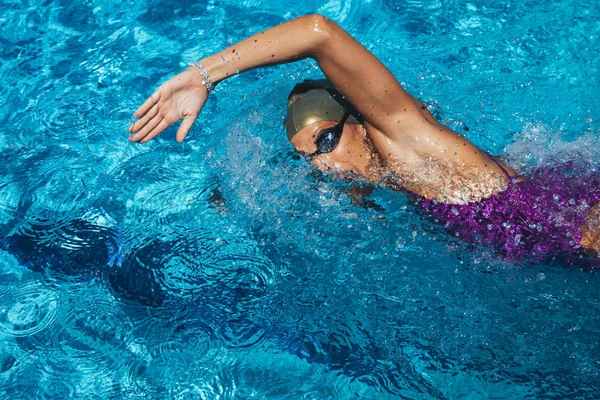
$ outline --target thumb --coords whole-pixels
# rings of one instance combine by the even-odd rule
[[[191,127],[196,120],[197,119],[197,115],[187,115],[183,120],[183,121],[179,127],[176,135],[176,139],[178,142],[182,142],[187,135]]]

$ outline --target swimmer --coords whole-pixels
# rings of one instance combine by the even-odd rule
[[[289,96],[285,124],[287,136],[294,149],[323,171],[356,178],[410,193],[419,209],[454,235],[470,241],[490,245],[507,258],[540,260],[550,257],[594,255],[600,250],[600,230],[597,226],[600,214],[597,204],[600,199],[600,174],[593,174],[576,180],[559,169],[545,168],[528,177],[520,177],[515,170],[485,152],[456,132],[437,121],[424,105],[405,90],[384,64],[334,22],[320,15],[307,15],[279,25],[245,39],[220,52],[202,59],[160,86],[133,114],[138,120],[130,126],[130,141],[144,143],[154,138],[172,124],[184,118],[175,135],[182,142],[199,115],[210,93],[219,82],[250,69],[312,58],[316,61],[327,79],[303,82],[295,86]]]

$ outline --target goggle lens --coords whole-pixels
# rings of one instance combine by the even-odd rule
[[[338,125],[321,131],[315,142],[317,149],[317,153],[329,153],[333,151],[336,147],[341,139],[342,127]]]
[[[332,127],[324,129],[321,131],[315,141],[315,144],[317,148],[316,152],[309,155],[310,157],[315,156],[319,154],[328,153],[332,152],[338,145],[342,135],[343,131],[343,127],[347,119],[351,115],[347,110],[343,116],[339,123]]]

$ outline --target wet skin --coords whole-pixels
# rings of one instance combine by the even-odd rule
[[[345,124],[340,141],[332,152],[320,154],[311,157],[310,161],[322,171],[335,174],[342,177],[350,173],[354,179],[358,178],[374,184],[382,184],[382,173],[389,170],[390,166],[386,165],[385,158],[381,156],[368,135],[368,130],[365,126],[357,124]],[[299,131],[290,141],[296,151],[302,154],[313,154],[318,149],[314,141],[322,130],[336,125],[338,121],[323,121],[308,125]],[[581,243],[588,251],[591,256],[595,256],[600,253],[600,204],[596,204],[586,215],[586,222],[582,228],[582,238]],[[502,164],[510,175],[516,175],[515,171],[506,165]]]
[[[458,174],[462,179],[460,187],[466,188],[465,193],[481,193],[480,198],[469,198],[459,192],[455,197],[463,196],[467,201],[477,201],[501,190],[507,183],[506,176],[500,167],[484,152],[448,128],[440,124],[427,112],[422,112],[428,127],[423,129],[413,136],[412,143],[405,143],[402,137],[388,137],[369,124],[345,124],[339,144],[332,152],[312,156],[311,161],[321,170],[342,175],[349,173],[359,176],[370,183],[381,184],[385,178],[394,175],[402,180],[402,188],[428,198],[438,198],[441,202],[447,193],[448,182],[455,181]],[[315,140],[322,130],[335,125],[337,121],[322,121],[305,126],[290,140],[296,151],[303,154],[313,154],[316,150]],[[419,179],[429,166],[433,166],[431,174],[435,174],[436,180]],[[512,175],[514,171],[507,167],[508,172]]]

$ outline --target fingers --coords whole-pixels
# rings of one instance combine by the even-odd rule
[[[160,93],[159,91],[155,91],[134,113],[133,115],[138,118],[144,115],[145,114],[157,103],[160,98]]]
[[[138,132],[129,138],[129,141],[139,141],[145,138],[163,119],[163,117],[159,114],[154,117]]]
[[[156,103],[148,112],[144,114],[144,116],[134,123],[134,124],[130,126],[129,131],[132,133],[134,133],[141,129],[153,118],[157,115],[159,111],[159,107]]]
[[[162,116],[156,114],[150,121],[145,124],[141,130],[130,138],[130,141],[136,141],[142,143],[146,143],[158,135],[170,125]],[[187,115],[184,119],[179,128],[176,137],[178,142],[182,142],[189,132],[193,124],[197,120],[197,115]]]
[[[166,120],[162,119],[158,125],[145,137],[139,142],[141,143],[145,143],[152,139],[162,132],[164,130],[170,125]]]
[[[178,129],[176,136],[176,140],[179,142],[182,142],[188,133],[191,127],[196,120],[197,119],[197,115],[190,115],[186,116]]]

